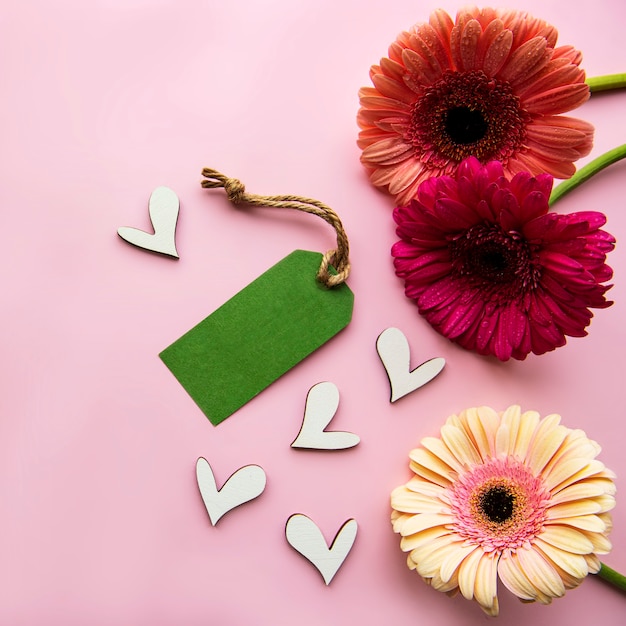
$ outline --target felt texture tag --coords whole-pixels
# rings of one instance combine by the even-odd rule
[[[319,283],[315,278],[323,256],[316,252],[296,250],[268,270],[159,354],[161,359],[212,423],[219,424],[344,328],[351,321],[354,295],[345,283],[330,289]]]

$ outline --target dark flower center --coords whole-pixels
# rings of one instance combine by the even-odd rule
[[[459,72],[447,71],[433,84],[425,88],[413,104],[411,123],[405,133],[405,140],[413,145],[415,152],[427,167],[444,167],[451,162],[457,163],[470,156],[475,156],[482,162],[497,160],[504,162],[521,148],[526,136],[526,128],[531,116],[521,108],[519,100],[509,84],[486,76],[482,71]]]
[[[460,106],[449,109],[445,117],[444,127],[446,132],[453,142],[460,145],[471,144],[483,139],[488,130],[488,125],[481,112],[476,110],[473,110],[466,106]]]
[[[523,237],[516,233],[503,231],[500,226],[493,224],[477,224],[449,243],[453,269],[458,276],[462,276],[473,286],[482,290],[486,298],[495,297],[508,300],[519,296],[537,286],[540,276],[540,267],[533,259],[531,247]]]
[[[480,495],[478,506],[482,512],[490,522],[500,524],[509,520],[513,514],[515,502],[515,496],[510,490],[503,486],[494,486],[489,489]]]

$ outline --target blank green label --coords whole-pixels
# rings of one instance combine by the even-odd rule
[[[352,316],[354,295],[345,283],[329,290],[315,279],[322,259],[321,253],[296,250],[272,267],[197,325],[160,353],[161,359],[213,424],[219,424],[285,373],[347,326]]]

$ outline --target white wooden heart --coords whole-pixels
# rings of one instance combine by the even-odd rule
[[[198,486],[212,525],[216,525],[220,518],[234,508],[243,504],[259,496],[264,491],[266,484],[266,473],[259,465],[248,465],[241,468],[231,475],[218,491],[212,469],[207,460],[201,457],[197,460],[196,471]]]
[[[300,448],[324,450],[340,450],[354,447],[360,442],[360,438],[353,433],[342,431],[326,431],[325,429],[336,414],[339,403],[339,390],[333,382],[322,382],[312,386],[307,395],[304,417],[299,434],[291,445],[294,448]]]
[[[445,360],[440,357],[433,358],[421,364],[410,372],[410,348],[404,333],[399,329],[391,327],[384,330],[377,339],[376,347],[389,379],[391,390],[391,403],[423,386],[432,380],[441,372],[445,365]]]
[[[178,197],[172,190],[164,186],[159,186],[152,192],[149,202],[149,214],[154,231],[153,234],[131,227],[118,227],[118,235],[127,242],[144,249],[179,258],[175,243],[175,233],[180,205]]]
[[[319,528],[310,518],[303,514],[294,514],[287,520],[285,532],[288,543],[314,565],[321,574],[326,584],[329,585],[351,550],[356,538],[358,526],[356,520],[350,519],[345,522],[336,535],[329,548]]]

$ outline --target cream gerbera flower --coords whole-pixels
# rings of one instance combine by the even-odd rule
[[[441,438],[427,437],[410,454],[410,466],[415,476],[391,493],[393,529],[402,536],[401,549],[408,553],[408,565],[437,590],[453,593],[459,590],[466,599],[475,599],[487,614],[498,615],[497,578],[522,601],[536,601],[545,604],[580,584],[588,573],[597,573],[602,567],[597,555],[609,553],[611,545],[607,537],[611,527],[610,511],[615,503],[614,474],[595,458],[601,449],[580,430],[571,430],[560,424],[560,416],[554,414],[541,419],[536,411],[522,412],[517,405],[499,414],[489,407],[471,408],[449,418],[441,430]]]

